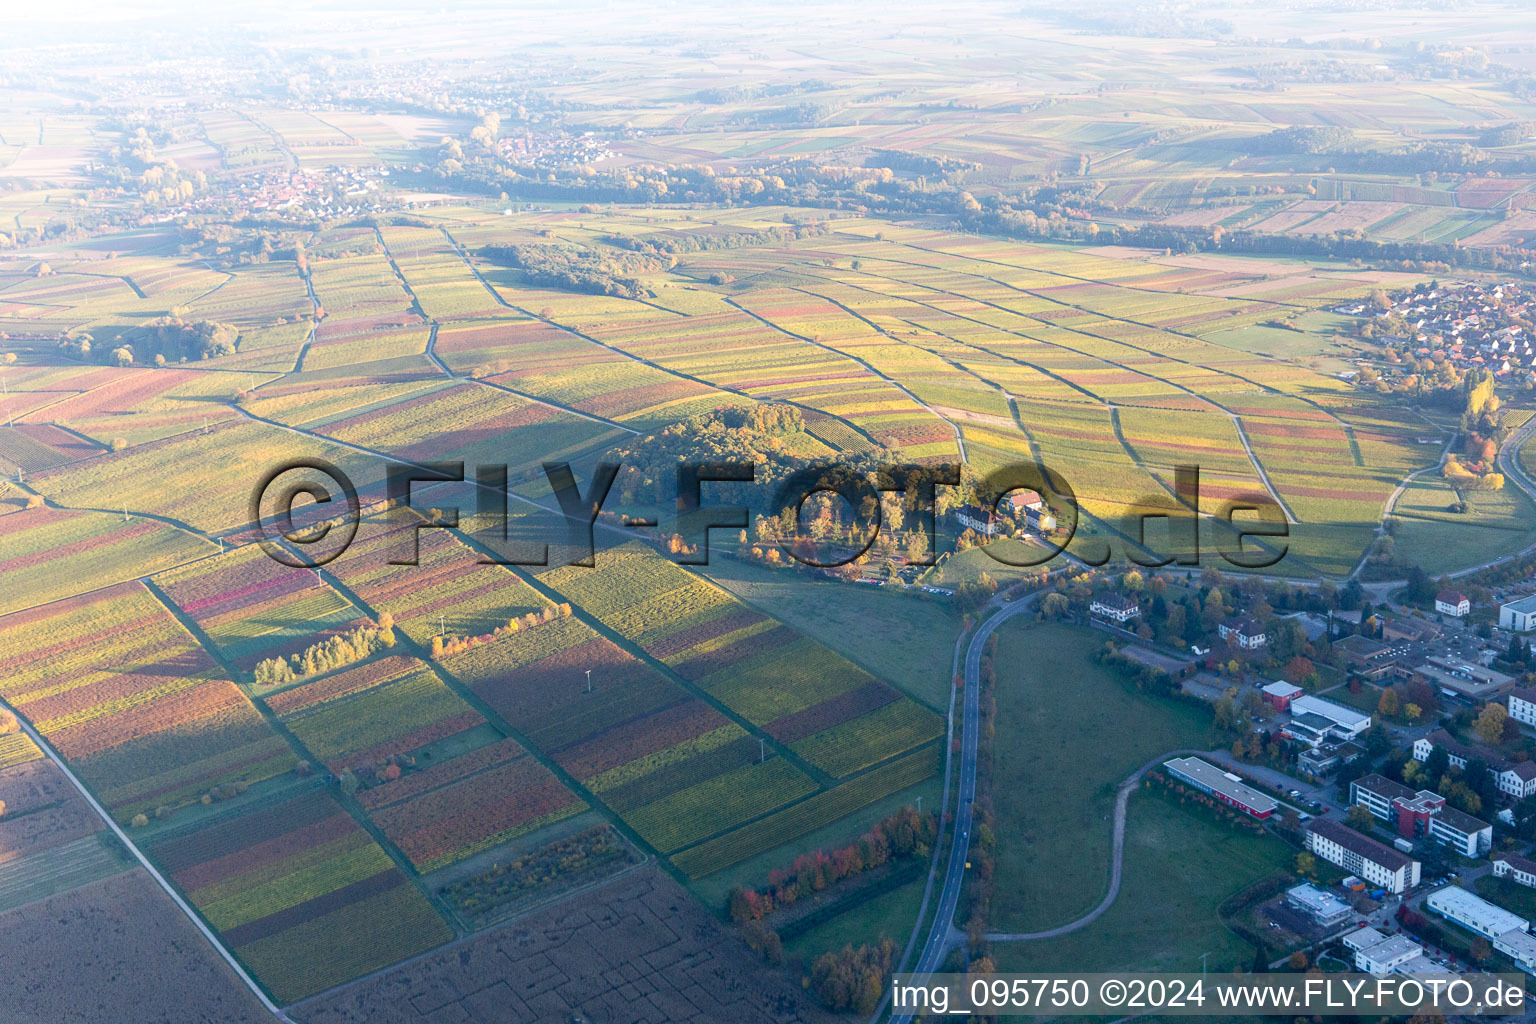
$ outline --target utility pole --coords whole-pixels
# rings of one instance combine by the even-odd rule
[[[766,753],[765,740],[760,737],[760,764],[766,761]]]
[[[1202,966],[1202,977],[1205,977],[1207,966],[1207,960],[1210,953],[1206,951],[1206,953],[1201,954]]]
[[[590,668],[585,670],[586,682],[586,692],[590,694],[592,691],[591,670]]]
[[[439,636],[446,636],[444,613],[440,613],[440,625]]]

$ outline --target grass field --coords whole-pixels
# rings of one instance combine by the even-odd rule
[[[1164,796],[1142,793],[1132,799],[1127,830],[1125,872],[1120,896],[1103,917],[1082,929],[1048,941],[1003,943],[993,947],[999,971],[1199,971],[1202,954],[1209,953],[1209,968],[1215,972],[1250,967],[1254,949],[1223,925],[1217,911],[1222,902],[1249,884],[1292,867],[1293,851],[1272,837],[1241,834]]]
[[[999,740],[994,747],[994,788],[999,834],[994,881],[993,924],[1002,931],[1039,931],[1071,920],[1097,905],[1108,885],[1114,791],[1129,773],[1160,753],[1179,748],[1205,748],[1213,739],[1209,714],[1203,709],[1142,694],[1090,660],[1089,653],[1104,642],[1104,634],[1089,628],[1009,623],[1000,629],[996,659]],[[1028,737],[1028,742],[1004,742],[1007,736]]]

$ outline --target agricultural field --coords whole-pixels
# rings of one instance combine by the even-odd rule
[[[0,654],[12,668],[0,686],[0,699],[29,719],[122,824],[140,813],[191,802],[216,786],[234,782],[255,783],[291,770],[298,759],[240,690],[222,675],[211,657],[141,583],[129,582],[0,618]]]
[[[15,1020],[103,1024],[128,1024],[143,1020],[206,1019],[238,1024],[262,1024],[273,1019],[170,899],[141,868],[133,868],[0,914],[0,927],[7,937],[7,971],[0,978],[0,997]]]
[[[740,603],[727,592],[637,544],[606,551],[602,572],[586,573],[576,567],[553,570],[540,578],[650,656],[819,770],[839,779],[882,762],[938,736],[941,723],[936,715],[822,645]]]
[[[249,546],[206,558],[154,578],[154,585],[212,641],[222,659],[242,674],[251,672],[258,662],[270,658],[286,659],[328,634],[344,630],[363,619],[356,608],[307,569],[281,565],[256,546]]]
[[[826,1024],[841,1018],[825,1011],[795,985],[763,964],[665,874],[651,870],[624,875],[573,899],[475,937],[455,949],[434,953],[421,962],[368,979],[346,992],[326,996],[305,1005],[305,1017],[316,1024],[350,1024],[363,1019],[388,1024],[422,1024],[452,1014],[515,1014],[520,1019],[592,1019],[640,1013],[679,1024],[698,1024],[726,1020],[748,1024],[777,1024],[789,1020]],[[631,976],[634,996],[609,978]]]
[[[128,523],[120,513],[40,507],[16,510],[0,517],[0,566],[9,584],[0,600],[0,612],[8,612],[136,578],[162,568],[205,556],[213,550],[206,541],[186,531],[154,520],[138,519]]]
[[[277,1001],[291,1002],[436,946],[452,937],[452,930],[383,849],[326,793],[313,792],[215,822],[185,834],[161,837],[150,848],[151,856],[231,950]]]
[[[1227,710],[1166,693],[1099,656],[1111,634],[1062,621],[1135,563],[1194,553],[1202,620],[1164,616],[1169,578],[1142,575],[1148,622],[1181,650],[1236,615],[1396,601],[1412,569],[1478,583],[1507,573],[1536,527],[1536,439],[1515,450],[1536,392],[1528,303],[1536,249],[1536,12],[1486,1],[1359,10],[1290,2],[1218,10],[967,5],[605,8],[599,17],[486,8],[473,21],[393,7],[385,20],[338,9],[291,11],[281,32],[214,12],[186,24],[137,10],[66,25],[55,11],[18,12],[0,109],[0,1018],[99,1021],[264,1019],[263,999],[303,1024],[528,1020],[763,1021],[875,1020],[886,981],[927,933],[952,937],[943,954],[1005,970],[1247,967],[1253,948],[1221,916],[1227,897],[1256,881],[1296,873],[1295,851],[1274,836],[1234,832],[1176,795],[1140,787],[1131,798],[1119,894],[1106,913],[1050,942],[998,939],[1080,919],[1104,899],[1116,785],[1171,750],[1228,748]],[[770,506],[778,485],[809,466],[960,468],[937,492],[934,544],[922,501],[821,495],[787,514]],[[992,499],[988,476],[1040,490],[1061,526],[1076,530],[1067,552],[1103,574],[1029,565],[1068,533],[1006,517],[1001,539],[972,507]],[[946,882],[950,841],[913,847],[874,826],[914,807],[933,815],[975,789],[962,893]],[[1025,611],[997,632],[981,771],[966,730],[966,637],[999,608]],[[701,502],[745,520],[713,528],[705,566],[673,488],[687,464],[752,463],[753,480],[704,480]],[[1340,671],[1325,642],[1258,671],[1303,679]],[[1244,547],[1279,560],[1243,569],[1231,557],[1238,526],[1284,520],[1285,533]],[[295,460],[333,466],[326,490],[257,485]],[[591,512],[592,564],[576,558],[587,525],[549,479],[565,463]],[[887,528],[862,554],[848,521],[879,510]],[[808,546],[850,557],[842,566],[792,564]]]

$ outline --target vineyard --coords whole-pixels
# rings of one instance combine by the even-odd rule
[[[379,846],[329,796],[314,792],[153,844],[151,854],[223,940],[276,999],[289,1003],[451,939],[452,931]]]

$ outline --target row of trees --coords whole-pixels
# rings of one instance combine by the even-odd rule
[[[254,680],[257,685],[269,686],[282,685],[300,678],[327,672],[366,658],[377,649],[395,646],[392,615],[383,613],[377,625],[362,625],[346,632],[333,635],[287,658],[265,658],[254,667]]]

